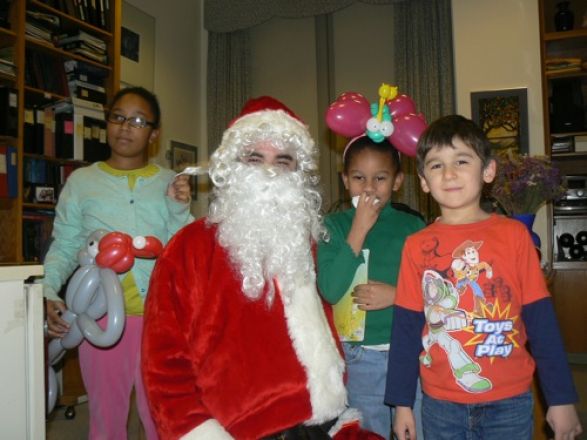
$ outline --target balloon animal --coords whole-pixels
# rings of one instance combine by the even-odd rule
[[[65,299],[67,309],[61,318],[70,324],[70,331],[62,338],[53,339],[48,346],[48,413],[53,410],[57,397],[57,381],[52,366],[60,360],[67,349],[75,348],[85,338],[97,347],[106,347],[114,345],[121,337],[125,322],[124,300],[121,284],[116,274],[126,272],[132,268],[135,257],[156,258],[162,250],[162,243],[155,237],[138,236],[133,239],[128,234],[98,230],[91,233],[86,242],[86,246],[79,251],[78,256],[79,266],[68,283]],[[104,331],[95,321],[106,314],[108,317],[106,327]]]
[[[366,135],[374,141],[378,143],[387,138],[395,147],[398,151],[409,156],[415,156],[419,137],[425,129],[427,125],[423,114],[417,113],[415,104],[411,98],[404,94],[398,94],[398,88],[384,83],[379,87],[379,102],[370,104],[364,96],[356,92],[344,92],[328,108],[326,114],[326,124],[337,134],[351,138]]]

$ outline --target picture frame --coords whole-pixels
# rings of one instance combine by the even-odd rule
[[[483,131],[499,154],[507,154],[510,150],[523,154],[529,154],[529,138],[527,92],[527,88],[516,88],[500,90],[471,92],[471,109],[472,119]]]
[[[134,6],[126,1],[122,1],[122,14],[120,50],[121,50],[120,65],[120,81],[122,87],[137,86],[141,86],[149,90],[154,90],[155,42],[155,28],[156,22],[155,18],[144,11]]]
[[[48,186],[35,186],[35,203],[55,203],[55,188]]]
[[[170,152],[171,168],[176,172],[181,172],[188,166],[193,166],[197,164],[198,158],[198,148],[195,146],[177,141],[171,140],[170,143]],[[198,186],[197,176],[190,176],[190,183],[192,191],[191,195],[193,201],[197,200],[197,190]]]

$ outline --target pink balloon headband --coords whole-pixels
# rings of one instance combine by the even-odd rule
[[[383,83],[379,88],[379,102],[370,104],[364,96],[356,92],[344,92],[328,108],[326,114],[326,122],[330,129],[341,136],[352,138],[345,148],[343,155],[356,138],[366,135],[374,142],[378,143],[386,139],[400,152],[413,158],[416,154],[418,139],[427,126],[423,113],[416,113],[416,107],[414,102],[409,96],[404,94],[398,95],[398,87]]]

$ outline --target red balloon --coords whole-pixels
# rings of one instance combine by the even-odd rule
[[[355,100],[359,100],[364,99],[363,95],[357,92],[353,92],[349,91],[348,92],[344,92],[338,96],[337,101]]]
[[[416,156],[418,140],[425,129],[426,129],[427,125],[422,114],[417,115],[412,113],[403,115],[393,118],[394,130],[392,134],[389,138],[390,142],[397,148],[397,150],[408,156],[412,157]]]
[[[132,238],[127,234],[116,232],[111,232],[104,236],[99,243],[99,252],[96,256],[95,261],[97,266],[104,268],[109,268],[118,273],[126,272],[134,265],[134,258],[132,246]]]
[[[386,101],[389,108],[392,118],[405,114],[410,114],[416,112],[416,106],[413,100],[408,95],[403,94],[396,96],[394,99]]]
[[[145,258],[155,258],[163,251],[163,246],[161,242],[157,237],[151,236],[145,236],[145,246],[139,249],[135,247],[133,251],[136,257]]]
[[[357,136],[365,131],[367,121],[371,116],[369,103],[363,95],[353,92],[347,92],[340,95],[338,99],[331,104],[327,110],[326,115],[326,122],[329,128],[338,134],[347,137],[353,137]]]

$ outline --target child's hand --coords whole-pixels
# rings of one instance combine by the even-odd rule
[[[374,195],[367,195],[367,193],[362,193],[359,198],[354,219],[353,220],[353,226],[355,223],[368,231],[375,223],[383,207],[378,198]]]
[[[395,415],[393,423],[393,431],[396,436],[398,440],[416,440],[416,425],[413,413],[411,408],[407,407],[397,406]]]
[[[352,296],[354,297],[354,303],[359,305],[358,309],[367,311],[384,309],[394,304],[396,293],[396,289],[394,286],[387,284],[370,280],[367,284],[362,284],[355,286]]]
[[[583,431],[574,405],[570,404],[565,405],[557,405],[549,407],[546,415],[546,419],[555,434],[554,440],[572,440],[579,436]]]
[[[168,187],[167,194],[170,198],[182,203],[189,203],[191,199],[191,190],[189,182],[190,175],[177,175]]]
[[[362,193],[359,198],[355,214],[347,240],[347,241],[357,256],[360,253],[366,236],[377,220],[380,212],[383,207],[381,202],[373,195],[369,196],[365,193]]]
[[[65,320],[61,318],[62,315],[67,309],[65,305],[62,301],[55,301],[47,299],[46,303],[47,321],[48,336],[55,338],[64,336],[68,333],[69,329],[69,324]]]

